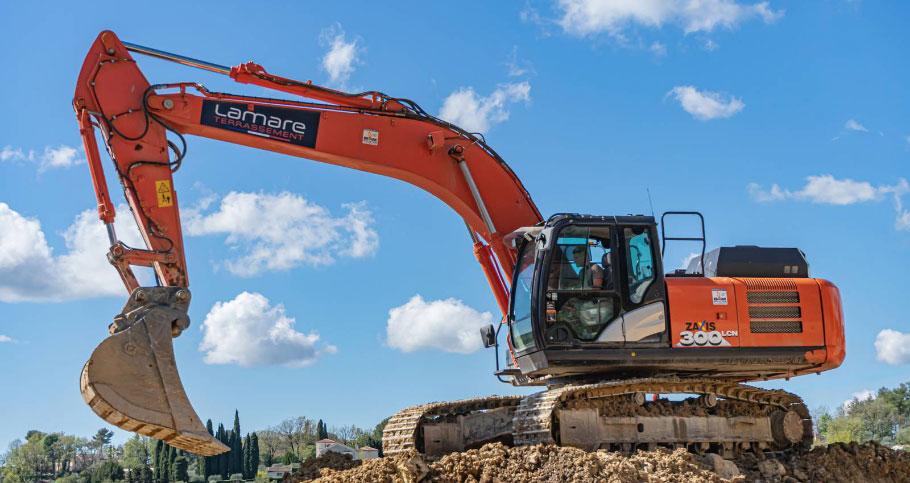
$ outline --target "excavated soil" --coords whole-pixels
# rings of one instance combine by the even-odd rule
[[[461,453],[454,453],[433,461],[413,453],[358,462],[332,453],[304,464],[299,472],[284,481],[289,482],[337,483],[346,482],[389,483],[440,483],[603,482],[835,482],[851,483],[910,482],[910,453],[892,450],[873,442],[862,444],[834,444],[801,454],[769,454],[762,458],[749,454],[734,461],[726,461],[715,455],[697,456],[680,449],[674,451],[661,448],[652,452],[638,452],[631,456],[605,451],[587,452],[573,448],[544,445],[510,447],[495,443]]]
[[[605,451],[590,453],[574,448],[562,448],[549,445],[539,445],[510,448],[500,443],[492,443],[478,449],[447,455],[436,461],[430,461],[419,455],[414,454],[368,460],[358,467],[345,471],[326,470],[313,483],[365,482],[370,483],[412,483],[421,482],[458,483],[481,482],[489,483],[562,482],[719,482],[725,481],[706,467],[697,463],[692,455],[683,450],[672,451],[664,449],[649,453],[641,452],[629,457]],[[295,483],[306,479],[294,479]]]
[[[347,454],[342,454],[330,451],[317,458],[308,459],[302,463],[300,469],[295,473],[287,478],[283,481],[292,483],[310,481],[321,476],[322,470],[326,468],[333,470],[342,471],[351,469],[361,465],[362,461],[353,459],[351,455]]]
[[[891,449],[871,441],[866,443],[834,443],[824,447],[818,447],[805,454],[785,454],[774,459],[768,458],[762,461],[749,454],[735,462],[745,473],[749,482],[757,480],[773,482],[778,481],[862,483],[867,482],[885,483],[894,482],[910,482],[910,452]]]

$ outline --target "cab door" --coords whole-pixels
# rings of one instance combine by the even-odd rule
[[[624,342],[620,315],[622,304],[613,262],[613,252],[616,245],[614,227],[608,224],[592,225],[570,224],[559,229],[554,246],[549,250],[546,271],[541,271],[543,294],[543,317],[542,332],[547,346],[567,344],[576,347],[590,342],[613,343],[620,345]]]
[[[622,323],[625,345],[630,346],[661,344],[668,344],[667,331],[667,318],[661,261],[657,243],[656,232],[652,224],[635,224],[616,227],[622,248],[616,251],[624,258],[620,271],[620,278],[618,282],[623,300]]]

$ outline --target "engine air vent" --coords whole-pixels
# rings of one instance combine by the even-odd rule
[[[761,321],[750,321],[750,331],[753,333],[802,333],[802,321],[778,320],[763,320]]]
[[[749,315],[750,319],[769,319],[792,318],[801,318],[801,308],[798,306],[749,306]]]
[[[799,292],[795,291],[747,291],[747,299],[749,304],[764,304],[787,303],[799,303]]]

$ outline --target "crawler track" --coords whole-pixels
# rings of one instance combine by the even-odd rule
[[[421,422],[428,418],[470,413],[470,412],[516,406],[521,402],[521,396],[491,396],[447,402],[438,402],[409,407],[399,412],[390,419],[383,432],[383,453],[391,455],[408,451],[412,449],[420,449],[418,443],[420,437],[418,429]]]
[[[581,385],[572,385],[541,392],[525,397],[517,408],[513,423],[513,436],[515,445],[527,445],[541,443],[555,443],[556,427],[557,423],[555,410],[568,406],[578,407],[590,404],[599,399],[638,393],[679,394],[712,394],[718,398],[748,402],[760,406],[771,406],[795,411],[804,421],[808,421],[808,437],[811,437],[811,421],[807,410],[800,397],[782,390],[767,390],[727,381],[710,379],[646,378]]]
[[[719,406],[730,413],[726,414],[710,411],[724,417],[745,416],[767,417],[774,412],[797,414],[796,431],[802,430],[802,440],[786,447],[804,445],[812,442],[812,428],[809,413],[800,397],[782,390],[768,390],[722,380],[705,378],[689,379],[664,377],[635,379],[558,387],[527,396],[496,396],[414,406],[403,410],[390,419],[383,433],[383,449],[386,454],[402,453],[414,449],[423,453],[421,424],[474,412],[514,406],[515,412],[512,421],[512,439],[514,445],[559,444],[559,410],[594,408],[611,417],[629,417],[644,416],[653,418],[698,416],[691,413],[693,406],[686,403],[645,404],[641,407],[630,407],[627,396],[640,393],[712,395],[721,400]],[[749,446],[749,442],[719,438],[716,442],[730,447]],[[705,416],[704,410],[698,409],[700,416]],[[676,441],[667,444],[680,444]]]

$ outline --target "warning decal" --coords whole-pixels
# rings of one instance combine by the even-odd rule
[[[170,181],[166,180],[159,181],[155,181],[155,185],[157,193],[157,199],[158,207],[164,207],[173,205],[173,196],[170,185]]]

